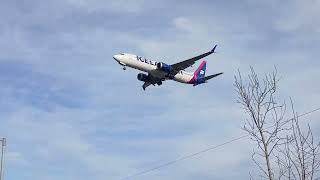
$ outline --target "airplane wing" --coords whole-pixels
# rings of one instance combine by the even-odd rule
[[[213,49],[210,51],[200,55],[183,61],[178,63],[174,64],[171,65],[172,69],[171,75],[176,75],[180,71],[185,69],[193,65],[197,61],[213,53],[215,53],[215,50],[217,46],[216,44]]]

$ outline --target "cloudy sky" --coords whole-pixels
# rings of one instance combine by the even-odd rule
[[[320,106],[320,63],[319,59],[320,37],[320,0],[308,0],[261,1],[253,0],[199,1],[113,0],[57,0],[53,1],[33,0],[2,0],[0,4],[0,123],[0,136],[8,138],[5,173],[6,179],[17,180],[52,180],[56,179],[73,180],[91,179],[96,180],[116,180],[226,141],[245,134],[240,128],[246,118],[236,102],[236,94],[233,87],[233,77],[239,68],[246,75],[251,64],[260,75],[273,71],[275,64],[281,77],[279,98],[284,99],[293,98],[297,111],[302,113]],[[255,171],[250,158],[253,147],[248,139],[244,139],[192,158],[134,178],[143,180],[156,179],[249,179],[249,171]],[[130,69],[125,71],[112,59],[112,55],[121,52],[129,52],[149,58],[172,63],[186,59],[210,50],[216,42],[218,53],[205,58],[208,62],[207,73],[217,73],[223,71],[224,75],[212,80],[207,84],[194,87],[167,81],[161,87],[149,87],[145,93],[141,87],[142,83],[136,79],[137,71]],[[319,112],[302,119],[310,123],[319,138],[320,134]]]

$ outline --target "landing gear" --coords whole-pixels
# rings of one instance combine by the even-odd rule
[[[160,81],[158,82],[157,83],[158,86],[162,85],[162,82]]]
[[[118,61],[118,62],[122,67],[123,65],[123,70],[126,70],[126,64],[121,62],[122,61]]]

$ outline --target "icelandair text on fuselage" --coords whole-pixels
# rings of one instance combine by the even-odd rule
[[[139,61],[152,65],[156,66],[157,64],[157,62],[150,60],[149,60],[145,58],[139,57],[141,56],[136,56],[136,59]]]

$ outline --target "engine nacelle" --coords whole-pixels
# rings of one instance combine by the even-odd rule
[[[137,76],[137,79],[144,82],[148,81],[148,75],[141,73],[140,72]]]
[[[157,64],[157,69],[158,69],[165,72],[170,73],[171,71],[171,66],[167,64],[160,62],[158,63]]]

